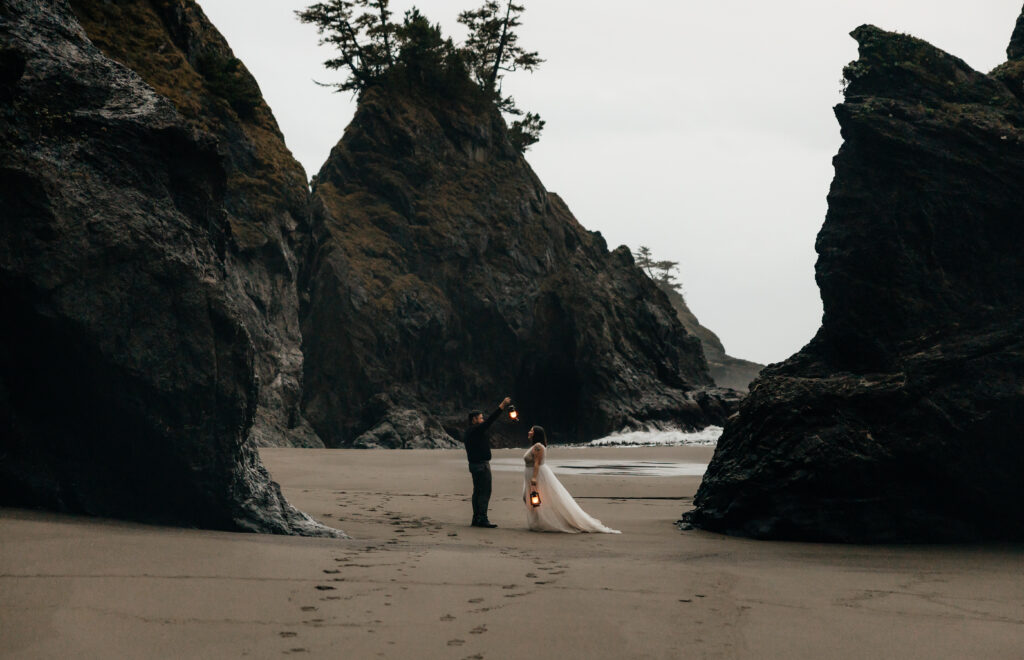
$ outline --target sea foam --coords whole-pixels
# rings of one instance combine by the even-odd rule
[[[621,432],[591,441],[579,446],[669,446],[692,445],[715,445],[723,430],[721,426],[710,426],[699,431],[689,432],[678,430],[635,431]]]

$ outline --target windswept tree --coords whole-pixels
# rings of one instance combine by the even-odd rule
[[[512,143],[520,152],[524,152],[533,144],[539,141],[541,131],[543,130],[545,123],[537,113],[527,112],[522,119],[514,120],[509,127],[509,138]]]
[[[523,118],[511,121],[509,136],[513,144],[522,152],[538,141],[545,123],[537,113],[524,113],[517,106],[513,97],[503,95],[502,82],[505,73],[519,70],[534,71],[543,61],[535,51],[527,51],[519,46],[517,29],[521,26],[520,16],[526,8],[509,0],[503,5],[495,0],[489,0],[479,8],[462,12],[457,20],[468,28],[468,35],[462,49],[464,57],[475,80],[485,92],[493,98],[499,109],[509,115]]]
[[[321,37],[320,44],[334,46],[340,55],[323,63],[328,69],[347,70],[349,76],[340,83],[328,84],[340,91],[359,91],[379,80],[394,65],[397,51],[395,32],[400,26],[391,21],[392,13],[389,8],[390,0],[331,0],[317,3],[295,13],[301,22],[315,25]]]
[[[669,260],[655,260],[649,247],[640,246],[633,254],[636,265],[642,269],[650,278],[660,285],[673,290],[682,295],[683,293],[682,286],[677,277],[678,262]]]

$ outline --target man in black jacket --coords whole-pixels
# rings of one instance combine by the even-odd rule
[[[485,420],[482,412],[474,411],[469,414],[469,427],[465,432],[463,437],[473,483],[472,505],[473,509],[473,519],[471,525],[477,527],[493,528],[498,526],[488,520],[487,510],[490,497],[492,480],[489,462],[491,458],[491,449],[487,431],[510,402],[510,398],[506,397],[492,414]]]

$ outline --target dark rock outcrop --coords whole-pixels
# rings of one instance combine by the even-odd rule
[[[236,301],[231,272],[231,218],[224,212],[229,180],[213,139],[192,129],[167,101],[130,70],[106,57],[89,41],[64,0],[5,0],[0,21],[0,145],[0,204],[3,227],[0,243],[0,295],[4,319],[0,330],[0,502],[162,523],[232,530],[337,535],[289,506],[262,466],[250,435],[258,404],[257,357]]]
[[[260,446],[324,446],[300,413],[302,361],[296,282],[298,263],[308,248],[308,187],[303,169],[288,150],[273,115],[255,81],[194,0],[71,0],[71,5],[92,42],[108,56],[135,71],[160,94],[171,100],[190,126],[215,137],[227,175],[224,200],[230,232],[227,239],[226,262],[230,295],[243,315],[243,322],[255,345],[260,397],[252,434]]]
[[[1018,18],[1007,49],[1007,54],[1008,60],[1020,60],[1024,59],[1024,8],[1022,8],[1022,13]]]
[[[836,157],[827,217],[817,240],[816,276],[824,306],[823,325],[810,344],[784,363],[767,367],[724,432],[687,520],[702,528],[758,537],[867,542],[1023,538],[1024,520],[1017,509],[1024,500],[1024,442],[1024,184],[1024,103],[997,71],[990,77],[971,70],[965,63],[917,39],[864,26],[854,30],[861,56],[846,69],[846,101],[835,108],[845,142]]]
[[[547,192],[520,154],[509,144],[504,123],[492,106],[442,101],[380,86],[364,91],[356,115],[315,180],[312,219],[316,252],[308,273],[309,303],[303,311],[306,415],[328,446],[344,446],[382,422],[385,397],[398,410],[416,410],[440,420],[455,434],[469,409],[491,407],[509,393],[523,413],[522,425],[498,424],[497,433],[523,442],[527,424],[542,423],[560,440],[584,441],[626,427],[661,424],[699,427],[723,421],[737,394],[714,390],[698,340],[687,335],[658,287],[636,267],[627,247],[608,252],[602,237],[584,230],[557,196]]]
[[[704,354],[708,364],[710,375],[717,386],[746,392],[750,383],[758,376],[764,365],[728,355],[720,339],[714,332],[702,325],[689,308],[682,294],[669,285],[658,282],[658,286],[667,296],[680,321],[688,333],[698,338],[701,342]]]

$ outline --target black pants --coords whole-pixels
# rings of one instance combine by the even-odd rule
[[[474,521],[483,520],[487,520],[487,513],[492,487],[492,477],[489,462],[481,463],[470,463],[469,467],[472,477],[473,485],[472,504]]]

